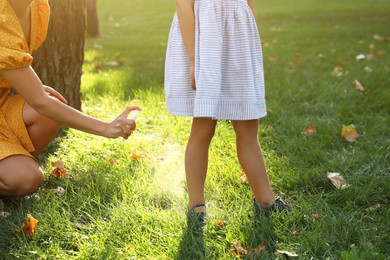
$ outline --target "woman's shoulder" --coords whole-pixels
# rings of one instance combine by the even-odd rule
[[[31,5],[31,10],[33,18],[32,21],[32,35],[31,50],[35,50],[42,44],[45,39],[47,34],[48,26],[50,15],[50,8],[48,2],[48,0],[34,0]]]

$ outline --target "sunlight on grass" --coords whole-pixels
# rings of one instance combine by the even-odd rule
[[[296,252],[299,259],[389,259],[389,194],[390,186],[388,162],[390,149],[387,127],[390,123],[389,60],[389,0],[366,1],[334,0],[323,3],[310,0],[256,2],[263,46],[268,116],[259,122],[259,137],[272,185],[277,194],[287,198],[294,210],[290,215],[276,214],[270,218],[256,219],[253,212],[252,195],[249,185],[240,181],[241,168],[237,160],[234,133],[230,122],[220,121],[210,149],[209,171],[205,189],[208,208],[208,222],[200,236],[189,232],[186,222],[187,197],[184,168],[184,153],[191,125],[191,118],[175,117],[166,112],[163,87],[165,51],[169,28],[174,11],[174,1],[137,0],[127,1],[98,1],[102,35],[97,38],[87,39],[82,81],[83,111],[107,121],[112,120],[129,105],[140,105],[143,109],[138,118],[136,131],[128,140],[108,139],[66,129],[53,141],[46,154],[40,160],[45,176],[44,186],[35,194],[0,210],[11,214],[7,217],[0,217],[0,259],[234,259],[229,252],[233,240],[238,240],[243,247],[249,250],[265,242],[266,250],[252,259],[284,259],[283,255],[275,255],[276,248]],[[27,212],[40,221],[33,238],[10,236],[20,226]],[[350,186],[342,191],[334,188],[326,176],[326,172],[341,172]],[[54,161],[63,159],[68,174],[67,178],[49,177]],[[359,134],[355,142],[347,142],[341,134],[342,125],[354,124]],[[357,61],[357,54],[368,55],[372,49],[374,44],[374,59]],[[315,125],[316,134],[308,136],[301,133],[307,125]],[[352,82],[357,79],[364,85],[365,92],[357,91]],[[149,158],[131,158],[134,151],[139,154],[145,153]],[[336,67],[341,67],[339,76],[331,75]],[[58,186],[66,190],[62,196],[56,192]],[[227,222],[220,228],[214,223],[218,220]]]

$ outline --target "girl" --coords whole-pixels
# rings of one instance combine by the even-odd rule
[[[214,134],[217,120],[224,119],[231,120],[236,136],[236,143],[239,162],[247,176],[255,198],[255,209],[262,211],[291,211],[290,206],[279,198],[275,198],[268,179],[262,153],[258,141],[258,119],[266,115],[265,95],[261,45],[255,18],[256,14],[253,0],[176,0],[176,11],[169,36],[166,59],[165,78],[166,103],[168,111],[174,115],[193,117],[192,127],[185,154],[185,166],[189,197],[189,217],[199,219],[203,222],[205,211],[204,187],[208,163],[208,154],[209,146]]]
[[[126,119],[131,110],[141,110],[136,106],[129,106],[112,123],[107,123],[86,115],[66,105],[66,101],[63,96],[53,89],[43,85],[31,67],[32,59],[31,52],[37,49],[45,39],[46,35],[49,17],[49,8],[47,0],[0,0],[0,196],[24,196],[35,192],[43,182],[43,175],[36,161],[37,157],[55,136],[61,124],[89,133],[111,138],[122,137],[127,139],[136,127],[134,120]],[[9,96],[11,85],[20,94],[16,96]]]

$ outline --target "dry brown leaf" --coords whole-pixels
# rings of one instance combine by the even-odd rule
[[[375,211],[381,207],[382,206],[378,203],[368,208],[366,208],[367,213],[368,212],[372,212]]]
[[[366,55],[362,54],[360,54],[356,56],[356,61],[361,61],[366,60]]]
[[[349,186],[346,182],[344,178],[340,173],[328,172],[327,175],[327,177],[337,189],[344,189],[348,187]]]
[[[298,257],[298,254],[294,253],[296,252],[291,252],[283,250],[281,250],[277,249],[275,252],[275,254],[281,254],[287,257],[287,258],[290,257]]]
[[[248,184],[249,182],[246,175],[244,171],[242,171],[240,177],[240,179],[241,183]]]
[[[65,169],[63,161],[60,159],[57,161],[53,163],[56,165],[56,169],[55,167],[50,174],[53,176],[58,177],[66,177],[67,175],[66,169]]]
[[[243,256],[247,254],[247,250],[243,248],[240,244],[238,240],[233,240],[232,245],[230,251],[229,249],[230,254],[238,256]]]
[[[385,52],[382,50],[380,50],[377,52],[377,56],[384,56]]]
[[[316,134],[316,129],[313,125],[309,125],[305,127],[302,133],[303,135],[307,136],[311,136]]]
[[[352,83],[355,87],[356,90],[362,92],[366,91],[365,90],[362,84],[356,79],[352,81]]]
[[[0,209],[4,208],[4,206],[5,206],[3,201],[0,199]]]
[[[0,211],[0,217],[4,217],[3,218],[10,216],[10,213],[5,211]]]
[[[116,67],[120,65],[121,64],[117,61],[113,60],[114,61],[110,61],[106,63],[107,66],[112,67]]]
[[[112,165],[114,165],[116,162],[117,161],[113,158],[111,156],[108,160],[108,163]]]
[[[268,56],[267,59],[269,62],[273,62],[277,61],[277,57],[274,55],[272,54]]]
[[[294,230],[293,233],[294,236],[298,236],[300,232],[298,231],[300,230]]]
[[[260,244],[255,248],[252,249],[248,252],[252,255],[256,255],[254,256],[258,255],[263,252],[266,248],[267,247],[265,243],[262,243]]]
[[[355,140],[359,135],[356,130],[356,127],[353,125],[347,125],[349,126],[343,125],[341,135],[349,142],[354,142]]]
[[[332,74],[332,76],[336,77],[340,77],[344,74],[343,69],[342,67],[338,66],[336,66],[333,70],[331,74]]]

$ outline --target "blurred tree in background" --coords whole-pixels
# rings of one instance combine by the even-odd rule
[[[50,23],[47,38],[43,44],[34,55],[33,67],[44,84],[52,87],[59,91],[68,100],[69,105],[77,109],[81,110],[81,94],[80,90],[82,70],[82,66],[84,58],[84,48],[86,25],[85,9],[86,10],[85,0],[49,0],[51,11]]]
[[[99,24],[97,10],[97,0],[85,0],[86,2],[87,25],[87,32],[88,36],[95,37],[99,35]]]

